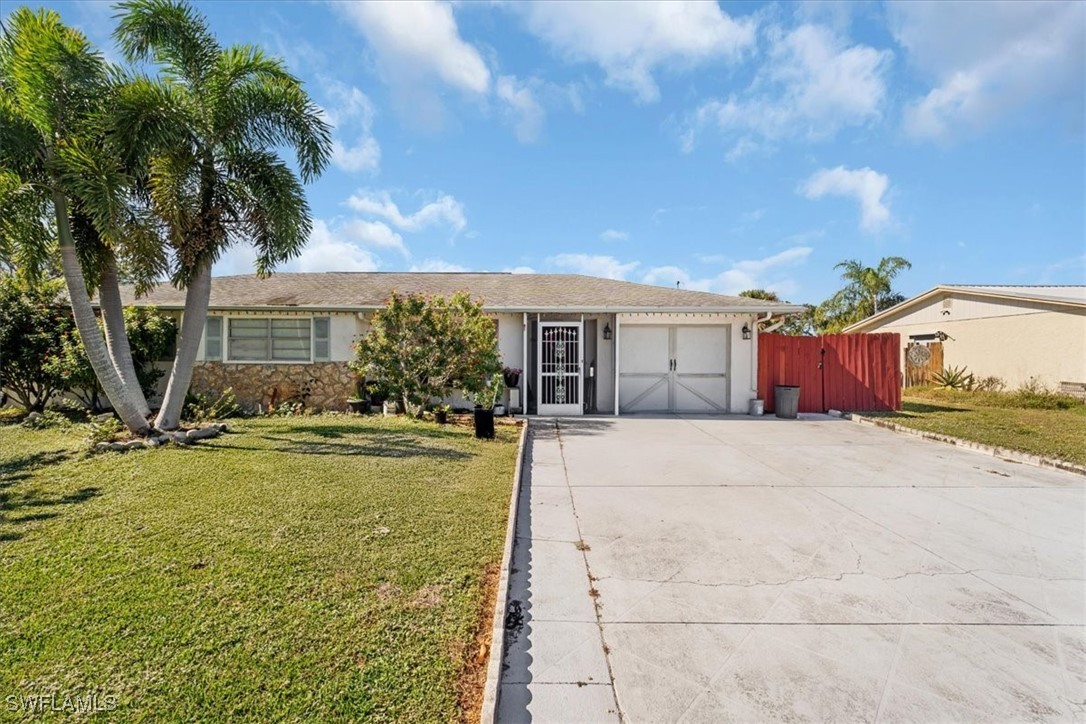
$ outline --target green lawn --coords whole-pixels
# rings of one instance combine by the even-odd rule
[[[497,443],[475,441],[470,430],[401,419],[317,417],[256,419],[234,422],[237,432],[197,446],[87,456],[82,452],[81,429],[31,431],[15,425],[0,430],[0,695],[46,693],[83,695],[90,690],[119,698],[111,718],[158,720],[302,720],[325,719],[447,721],[459,718],[457,682],[469,657],[483,600],[483,571],[501,558],[518,429],[499,425]]]
[[[993,407],[990,394],[983,400],[984,405],[969,404],[963,401],[969,393],[960,393],[954,402],[918,397],[903,397],[903,410],[898,413],[862,413],[868,416],[888,418],[899,424],[915,429],[957,437],[989,445],[1007,448],[1084,465],[1086,461],[1086,406],[1078,405],[1069,409],[1027,409],[1007,407]]]

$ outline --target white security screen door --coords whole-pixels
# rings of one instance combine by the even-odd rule
[[[537,354],[539,362],[539,402],[538,411],[540,415],[579,415],[583,413],[582,389],[583,349],[583,330],[582,323],[539,321]]]

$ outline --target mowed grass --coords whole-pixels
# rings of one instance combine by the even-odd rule
[[[470,430],[401,419],[317,417],[254,419],[233,423],[237,432],[198,446],[86,456],[78,430],[29,430],[14,425],[0,430],[0,694],[115,695],[118,707],[108,718],[124,720],[282,720],[453,721],[459,717],[457,684],[469,657],[483,596],[483,571],[501,558],[519,429],[499,425],[497,442],[474,441]]]
[[[971,405],[961,401],[947,402],[918,397],[903,397],[903,411],[895,413],[863,413],[870,416],[888,418],[899,424],[915,429],[957,437],[984,444],[1012,449],[1086,466],[1086,406],[1078,405],[1068,409],[1030,409],[989,406],[992,400],[986,399],[987,405]]]

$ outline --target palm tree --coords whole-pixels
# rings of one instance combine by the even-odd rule
[[[249,242],[257,247],[256,273],[264,275],[300,252],[311,230],[311,217],[301,184],[318,177],[331,157],[330,129],[298,79],[288,72],[280,60],[267,57],[261,50],[245,44],[222,48],[210,32],[204,17],[185,3],[174,0],[130,0],[119,5],[119,22],[114,37],[130,62],[156,62],[164,73],[156,82],[170,90],[187,129],[186,140],[151,160],[149,178],[149,204],[164,225],[175,261],[170,281],[187,292],[176,356],[156,424],[161,429],[176,429],[207,316],[213,263],[232,243]],[[284,145],[294,148],[301,181],[274,150]]]
[[[76,326],[90,362],[113,409],[130,430],[141,435],[149,431],[146,402],[138,384],[128,385],[119,362],[128,354],[126,335],[112,333],[109,345],[100,332],[88,290],[88,275],[92,284],[101,280],[100,251],[83,242],[87,228],[114,229],[125,204],[126,180],[114,144],[102,142],[112,91],[106,64],[81,33],[65,26],[55,12],[19,8],[13,13],[0,41],[0,169],[0,213],[8,218],[3,234],[8,253],[40,265],[52,251],[45,225],[32,217],[35,212],[52,215],[64,279]],[[115,260],[111,250],[105,257]]]
[[[840,262],[833,268],[843,270],[841,276],[846,285],[816,309],[816,324],[822,332],[835,332],[902,301],[903,297],[892,289],[893,279],[903,270],[911,269],[912,264],[901,256],[883,257],[876,267],[865,267],[860,261],[851,259]]]

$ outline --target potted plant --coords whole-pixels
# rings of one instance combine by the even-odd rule
[[[510,367],[504,367],[502,373],[505,386],[511,388],[517,388],[519,385],[519,380],[522,370],[518,368]]]
[[[384,404],[388,397],[388,393],[386,388],[380,381],[371,381],[366,384],[365,388],[368,394],[371,412],[382,412]]]
[[[446,404],[442,404],[435,407],[433,411],[435,421],[437,424],[444,425],[448,423],[448,416],[452,409],[450,405]]]
[[[363,380],[356,380],[355,391],[346,401],[349,413],[361,414],[367,412],[369,407],[369,402],[365,396],[365,384]]]
[[[504,382],[502,373],[495,373],[481,386],[473,397],[476,404],[474,411],[474,419],[475,437],[481,439],[493,439],[495,435],[494,421],[495,405],[504,390]]]

